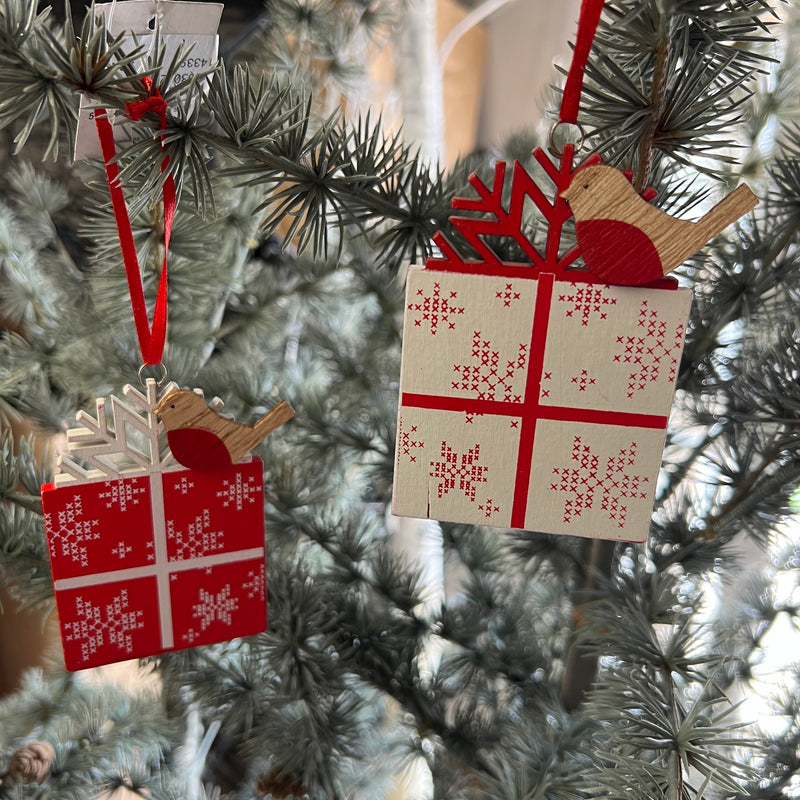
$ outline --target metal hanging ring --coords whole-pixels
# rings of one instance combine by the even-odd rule
[[[574,152],[577,153],[582,149],[585,138],[585,132],[581,125],[557,120],[553,124],[550,129],[548,141],[548,151],[557,158],[561,157],[564,150],[564,146],[568,143],[574,143]],[[563,127],[576,135],[569,135],[566,131],[563,132],[562,141],[557,141],[559,129]]]
[[[144,388],[146,388],[146,384],[147,378],[143,377],[145,370],[152,368],[161,370],[161,374],[160,378],[154,378],[157,387],[161,387],[165,383],[167,376],[167,370],[163,362],[156,365],[152,365],[142,364],[139,369],[137,374],[140,385]]]

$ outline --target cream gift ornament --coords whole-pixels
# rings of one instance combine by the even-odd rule
[[[681,355],[691,293],[668,277],[644,287],[612,286],[574,265],[580,249],[561,246],[561,231],[571,212],[560,194],[572,178],[572,148],[567,145],[558,166],[540,149],[533,153],[551,182],[549,198],[517,162],[514,167],[510,204],[506,209],[501,200],[506,164],[497,164],[493,188],[471,176],[478,199],[456,198],[452,207],[474,212],[471,217],[455,217],[450,220],[481,260],[465,260],[442,234],[436,236],[442,256],[410,270],[408,275],[395,466],[393,513],[400,515],[600,538],[643,541],[648,533],[667,422]],[[522,207],[531,200],[550,223],[543,254],[521,231]],[[512,238],[528,263],[504,263],[489,246],[484,236]]]

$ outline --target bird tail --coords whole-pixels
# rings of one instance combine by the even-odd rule
[[[729,225],[757,206],[757,198],[746,184],[741,184],[697,222],[697,239],[702,238],[703,243],[710,241]]]
[[[281,401],[265,415],[254,423],[253,427],[255,432],[259,437],[260,441],[294,416],[294,411],[290,405],[284,401]]]

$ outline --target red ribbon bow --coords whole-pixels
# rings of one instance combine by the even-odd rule
[[[152,112],[157,114],[162,121],[162,128],[165,127],[167,104],[157,87],[151,91],[152,81],[148,78],[143,78],[146,88],[152,93],[147,98],[132,102],[127,103],[125,107],[125,116],[134,121],[140,120],[145,113]]]

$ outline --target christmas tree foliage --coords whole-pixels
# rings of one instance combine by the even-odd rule
[[[656,187],[659,208],[692,218],[744,177],[760,198],[759,208],[679,269],[694,298],[648,543],[637,546],[442,523],[440,549],[427,557],[445,565],[447,592],[439,591],[419,559],[397,547],[397,521],[389,517],[405,267],[430,253],[437,229],[467,253],[448,221],[450,198],[470,192],[463,168],[446,175],[416,159],[414,147],[382,131],[376,118],[343,118],[338,94],[356,81],[359,52],[390,33],[402,10],[389,0],[273,0],[264,31],[203,80],[175,90],[170,63],[153,63],[150,75],[168,103],[165,148],[179,197],[169,253],[170,319],[165,364],[171,381],[220,396],[237,419],[252,420],[286,397],[297,416],[255,450],[264,462],[269,629],[262,635],[163,655],[139,666],[149,679],[132,692],[52,664],[0,703],[0,798],[181,798],[383,798],[407,763],[424,764],[431,782],[409,796],[493,800],[792,798],[800,794],[800,673],[782,648],[798,622],[798,551],[792,494],[800,481],[797,306],[800,290],[800,169],[794,8],[755,0],[617,0],[606,4],[587,72],[581,116],[588,151],[632,172],[636,188]],[[5,423],[27,418],[42,440],[73,425],[76,411],[136,380],[140,360],[108,194],[98,162],[68,167],[79,95],[119,111],[146,92],[133,56],[89,17],[82,29],[58,20],[32,0],[0,0],[0,119],[9,149],[0,198],[0,397],[0,579],[24,605],[48,611],[53,595],[39,494],[54,461],[29,439],[14,440]],[[148,299],[153,299],[163,253],[161,144],[157,114],[145,114],[119,159]],[[548,220],[530,209],[521,217],[531,242],[544,242]],[[531,150],[516,143],[513,154],[536,176]],[[499,239],[491,244],[510,261],[520,245]],[[494,166],[475,165],[487,186]]]

